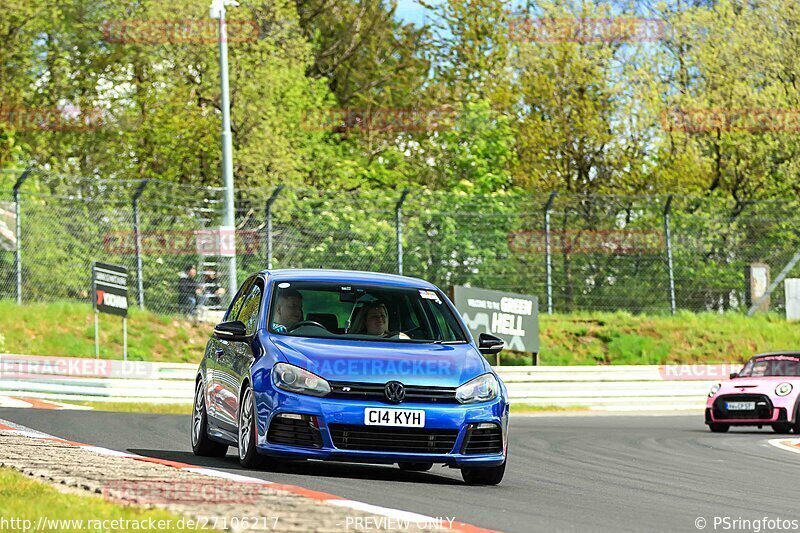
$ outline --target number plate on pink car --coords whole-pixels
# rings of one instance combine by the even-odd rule
[[[737,410],[755,410],[755,402],[726,402],[726,409],[730,411]]]

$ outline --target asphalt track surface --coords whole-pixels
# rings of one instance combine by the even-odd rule
[[[800,521],[797,490],[800,473],[800,455],[770,446],[767,441],[778,436],[767,430],[733,429],[728,434],[711,434],[702,423],[702,416],[511,416],[510,460],[503,483],[495,487],[465,487],[458,471],[437,466],[427,473],[405,473],[395,467],[337,463],[310,462],[285,464],[277,471],[249,471],[241,469],[232,448],[225,459],[194,458],[189,445],[190,416],[23,409],[0,409],[0,417],[66,439],[147,456],[184,462],[295,485],[373,504],[440,517],[449,517],[478,526],[510,532],[549,531],[698,531],[696,519],[705,518],[705,531],[734,531],[721,522],[714,529],[714,517],[756,521],[764,518]]]

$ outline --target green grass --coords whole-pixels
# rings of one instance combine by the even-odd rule
[[[61,402],[61,403],[92,407],[95,410],[102,411],[125,412],[147,413],[160,414],[184,414],[189,415],[192,411],[192,404],[168,404],[113,402],[93,402],[87,401],[85,402]]]
[[[540,363],[546,365],[645,364],[704,363],[724,363],[743,362],[755,353],[774,350],[800,350],[800,323],[789,323],[779,314],[763,314],[751,317],[737,313],[696,313],[681,312],[674,316],[634,315],[627,313],[585,313],[546,315],[540,316]]]
[[[748,317],[739,313],[679,313],[675,316],[637,315],[622,312],[610,313],[579,312],[571,314],[540,315],[540,365],[715,363],[742,362],[758,351],[800,349],[800,323],[790,323],[776,313]],[[8,300],[0,302],[0,336],[5,338],[5,350],[10,353],[86,357],[94,357],[92,309],[89,305],[69,302],[18,305]],[[198,363],[212,328],[212,324],[194,324],[184,319],[131,309],[129,317],[129,358],[133,360]],[[100,314],[101,357],[121,360],[122,348],[121,318]],[[531,364],[531,355],[503,352],[502,365]]]
[[[89,304],[65,302],[17,305],[14,301],[4,300],[0,302],[0,333],[4,338],[5,353],[78,357],[94,357],[94,338],[93,311]],[[158,315],[132,308],[128,317],[128,359],[133,360],[176,362],[199,362],[213,325],[205,323],[195,324],[182,318]],[[99,318],[100,358],[122,359],[122,318],[100,313]]]
[[[89,531],[87,520],[106,520],[104,532],[131,531],[132,528],[113,528],[113,520],[135,520],[144,525],[147,531],[148,519],[163,520],[162,525],[172,526],[158,531],[195,531],[187,528],[181,530],[177,527],[181,518],[177,515],[161,510],[148,510],[141,508],[116,504],[97,496],[87,496],[61,493],[46,483],[40,482],[8,468],[0,468],[0,502],[2,502],[2,518],[6,520],[19,519],[16,523],[9,522],[3,531],[24,531],[24,520],[30,521],[28,530],[34,530],[41,515],[51,520],[84,520],[84,530],[73,527],[57,527],[53,524],[45,531]],[[126,524],[122,522],[118,526]]]

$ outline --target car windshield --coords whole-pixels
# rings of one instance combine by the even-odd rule
[[[763,377],[786,376],[800,376],[800,356],[777,355],[754,358],[747,362],[742,370],[739,374],[739,377]]]
[[[439,291],[425,289],[360,285],[345,283],[301,282],[280,282],[275,284],[270,308],[269,332],[293,336],[363,340],[368,341],[380,340],[402,342],[466,343],[467,339],[453,311]]]

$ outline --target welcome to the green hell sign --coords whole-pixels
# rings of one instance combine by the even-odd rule
[[[454,286],[453,291],[454,303],[462,316],[473,337],[477,338],[480,333],[489,333],[504,339],[506,349],[537,354],[539,350],[538,327],[538,301],[535,296],[510,293],[459,286]]]

